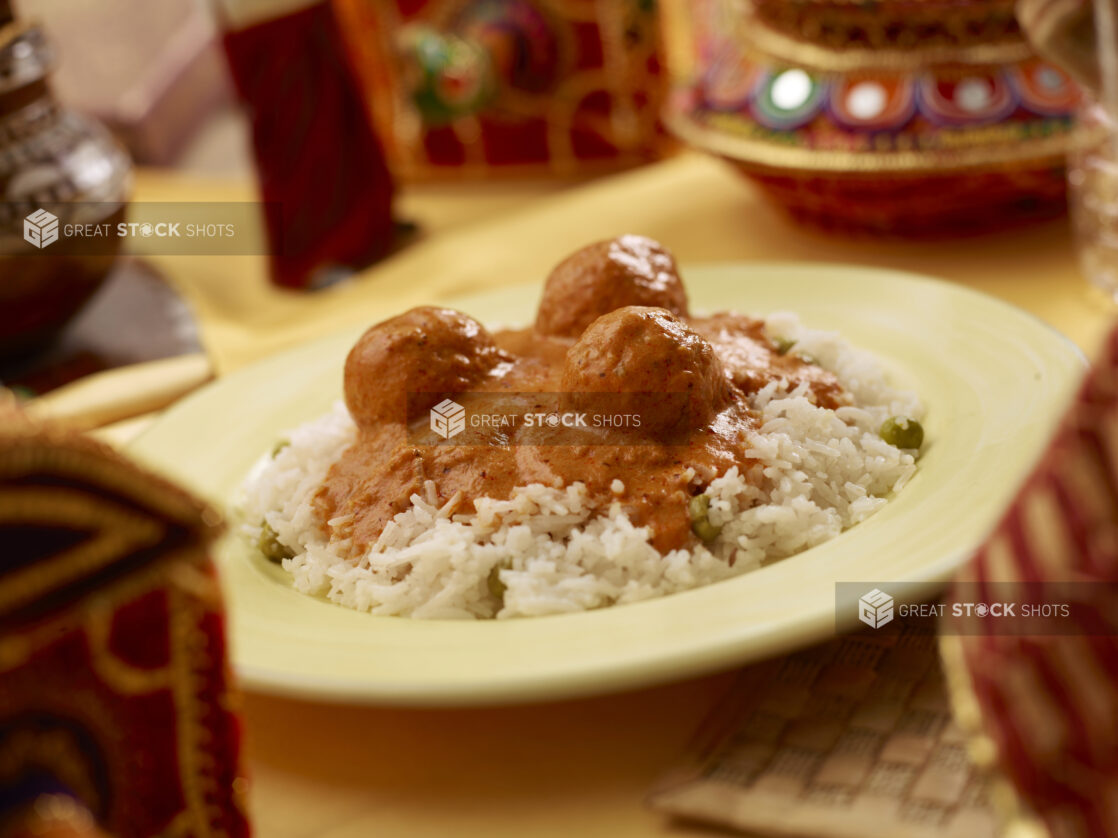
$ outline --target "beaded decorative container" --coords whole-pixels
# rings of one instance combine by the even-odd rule
[[[1066,72],[1036,57],[1017,26],[1011,0],[886,0],[882,2],[827,0],[668,0],[668,30],[680,33],[671,48],[672,89],[666,118],[671,129],[685,141],[734,162],[795,217],[828,227],[910,235],[966,234],[1063,212],[1065,204],[1064,156],[1080,138],[1074,117],[1081,93]]]
[[[399,178],[474,178],[501,175],[529,176],[580,175],[632,165],[658,156],[668,138],[658,120],[665,80],[661,72],[661,44],[655,0],[335,0],[333,5],[366,91],[368,108],[394,172]]]

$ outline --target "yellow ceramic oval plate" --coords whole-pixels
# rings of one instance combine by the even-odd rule
[[[446,705],[537,700],[605,692],[675,679],[754,660],[825,638],[835,631],[835,581],[934,581],[946,579],[991,528],[1046,443],[1083,370],[1082,356],[1068,340],[1033,317],[994,299],[944,282],[873,269],[806,265],[705,265],[685,272],[692,307],[697,311],[727,309],[759,314],[780,310],[797,311],[809,327],[832,329],[879,356],[897,383],[918,391],[928,406],[925,447],[916,477],[874,517],[819,547],[737,578],[666,598],[579,614],[498,621],[426,621],[362,614],[294,591],[285,574],[232,533],[221,542],[217,557],[228,602],[233,664],[243,683],[259,690],[333,700]],[[327,410],[341,392],[343,360],[357,333],[316,341],[223,378],[172,408],[132,446],[133,454],[228,510],[246,473],[283,431]],[[541,287],[536,284],[453,301],[455,305],[487,323],[530,323]]]

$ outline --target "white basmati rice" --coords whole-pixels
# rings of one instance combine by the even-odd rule
[[[558,489],[537,484],[516,488],[509,500],[478,499],[474,514],[457,514],[457,496],[439,508],[432,483],[386,526],[378,540],[357,558],[347,558],[351,545],[339,534],[347,531],[345,518],[329,521],[324,534],[311,503],[328,470],[355,438],[355,427],[341,402],[328,414],[291,431],[289,444],[246,482],[242,504],[246,537],[257,539],[265,522],[295,555],[282,563],[299,591],[373,614],[434,618],[500,618],[572,612],[663,596],[735,576],[821,543],[869,517],[909,480],[916,468],[913,456],[881,441],[876,430],[891,414],[923,419],[923,408],[915,394],[891,388],[877,361],[832,333],[804,329],[794,315],[781,313],[767,318],[769,335],[789,338],[837,376],[855,404],[832,411],[812,405],[801,388],[789,392],[772,383],[750,397],[762,420],[748,453],[759,461],[764,476],[760,486],[750,485],[734,468],[709,484],[710,522],[723,528],[715,541],[662,555],[650,545],[650,530],[632,525],[617,500],[605,515],[593,515],[582,483]],[[610,489],[620,496],[625,486],[616,479]]]

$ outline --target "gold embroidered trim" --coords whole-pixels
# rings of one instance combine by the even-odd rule
[[[159,521],[144,514],[121,508],[100,498],[95,500],[86,493],[75,490],[48,488],[20,488],[0,492],[0,522],[25,524],[30,523],[86,529],[91,533],[84,541],[43,563],[36,563],[7,575],[0,589],[0,610],[6,610],[33,600],[68,582],[85,576],[111,564],[123,555],[156,544],[166,531]]]
[[[743,46],[743,54],[759,54],[776,62],[823,72],[888,71],[926,71],[931,67],[944,64],[993,65],[1015,64],[1036,56],[1035,52],[1024,39],[1006,43],[985,43],[962,46],[946,44],[920,47],[868,49],[862,48],[835,49],[800,40],[772,29],[752,15],[741,24],[739,41]]]
[[[168,579],[178,585],[180,578],[176,571],[183,564],[200,574],[194,566],[207,561],[204,551],[198,545],[189,545],[180,549],[165,553],[159,562],[145,567],[98,590],[77,606],[49,619],[29,632],[0,636],[0,674],[23,664],[38,650],[55,642],[68,631],[83,630],[90,613],[99,608],[111,610],[123,603],[136,599],[166,584]],[[220,592],[214,582],[214,591],[207,595],[214,608],[220,608]],[[196,595],[203,589],[198,585],[193,585],[187,589]]]
[[[203,838],[222,838],[227,835],[225,830],[215,830],[215,826],[223,820],[224,814],[216,803],[220,796],[217,784],[217,767],[212,749],[215,734],[207,729],[199,711],[202,705],[200,697],[203,680],[217,664],[208,645],[208,637],[199,625],[205,606],[189,593],[171,587],[168,591],[168,610],[171,622],[172,661],[173,673],[172,685],[176,712],[179,767],[190,834]]]
[[[113,610],[101,604],[92,610],[86,623],[86,635],[89,647],[89,660],[98,678],[117,693],[123,695],[141,695],[168,688],[171,684],[172,674],[169,665],[153,669],[143,669],[134,666],[116,656],[110,648]]]
[[[12,434],[0,429],[0,479],[31,474],[49,474],[71,478],[89,483],[85,491],[96,492],[108,490],[123,495],[142,507],[193,529],[201,522],[216,529],[221,519],[214,510],[164,479],[141,469],[104,445],[53,427],[43,426]]]
[[[1045,165],[1063,165],[1063,158],[1069,151],[1086,146],[1097,139],[1097,134],[1080,127],[1063,133],[1028,141],[985,146],[886,152],[880,151],[852,152],[786,147],[770,141],[742,135],[738,136],[697,123],[687,115],[669,111],[664,116],[666,125],[679,137],[693,146],[751,167],[853,175],[936,174],[980,168],[993,168],[1028,163],[1041,167]]]
[[[755,16],[761,26],[796,40],[839,51],[856,46],[865,49],[907,49],[920,50],[930,47],[961,49],[985,44],[1022,42],[1023,35],[1011,7],[993,8],[987,3],[973,3],[968,6],[958,5],[950,9],[894,9],[890,12],[883,10],[888,4],[871,11],[867,8],[838,10],[833,7],[811,8],[785,2],[778,5],[758,4]]]
[[[220,838],[228,833],[215,828],[226,816],[214,802],[222,797],[217,782],[218,769],[213,754],[214,735],[200,715],[204,682],[218,665],[208,637],[199,624],[203,615],[221,601],[217,580],[197,569],[197,563],[204,558],[196,546],[167,553],[166,563],[173,567],[169,574],[166,565],[156,566],[111,588],[116,602],[133,599],[167,584],[167,611],[170,624],[171,664],[149,673],[129,666],[108,653],[106,646],[108,625],[105,617],[115,605],[103,600],[100,592],[81,624],[72,627],[86,632],[90,642],[90,658],[97,677],[110,687],[128,695],[169,686],[175,703],[180,774],[184,789],[184,806],[164,832],[164,838]],[[59,627],[71,624],[72,615],[45,627],[39,646],[58,640]],[[233,805],[243,813],[244,782],[234,791]],[[92,792],[75,777],[71,781],[86,801],[93,800]],[[227,685],[226,702],[234,707],[238,700],[231,685]],[[0,752],[0,780],[4,769],[6,752]]]

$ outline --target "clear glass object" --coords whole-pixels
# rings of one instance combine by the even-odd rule
[[[1080,119],[1084,141],[1071,154],[1068,161],[1069,205],[1081,268],[1089,282],[1101,290],[1111,299],[1118,303],[1118,126],[1099,104],[1088,103],[1082,108]]]

